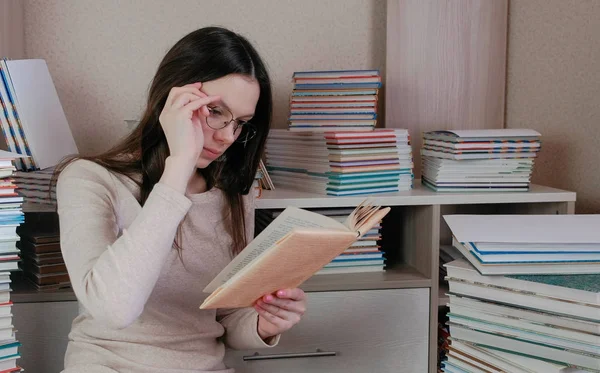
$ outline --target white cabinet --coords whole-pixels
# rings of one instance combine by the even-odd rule
[[[13,323],[16,329],[17,340],[23,344],[20,348],[21,357],[17,363],[28,372],[58,373],[64,369],[64,358],[68,341],[68,334],[71,329],[71,323],[78,313],[78,303],[73,301],[57,302],[15,303],[13,307]]]
[[[308,310],[301,322],[283,335],[277,347],[267,349],[240,351],[228,350],[225,363],[240,373],[273,373],[277,372],[294,373],[317,372],[338,373],[367,372],[422,373],[428,370],[429,301],[430,297],[428,287],[417,289],[394,289],[380,290],[323,292],[307,293],[308,301]]]

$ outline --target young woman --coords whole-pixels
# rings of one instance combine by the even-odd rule
[[[199,310],[206,295],[202,290],[253,237],[253,201],[249,194],[270,126],[272,103],[270,81],[264,65],[256,51],[246,39],[226,29],[211,27],[190,33],[174,45],[161,62],[150,88],[147,106],[139,125],[127,138],[110,151],[95,157],[79,157],[58,168],[57,195],[61,234],[61,246],[74,291],[81,305],[80,315],[73,321],[65,362],[65,372],[108,373],[231,372],[223,363],[225,345],[238,349],[270,347],[277,344],[280,334],[299,322],[305,310],[305,296],[301,289],[284,289],[259,299],[252,309]]]

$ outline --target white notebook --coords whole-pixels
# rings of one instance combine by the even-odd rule
[[[40,59],[28,59],[26,60],[7,60],[6,64],[15,93],[16,102],[28,147],[37,166],[42,169],[56,165],[63,157],[74,154],[78,154],[78,150],[54,85],[49,71],[45,61]]]
[[[444,219],[455,237],[459,242],[515,243],[522,244],[544,243],[571,244],[583,244],[600,243],[600,214],[558,215],[444,215]]]

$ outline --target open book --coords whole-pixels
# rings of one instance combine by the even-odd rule
[[[199,308],[203,309],[249,307],[258,299],[264,295],[272,293],[280,289],[297,287],[343,252],[359,238],[382,220],[391,209],[370,205],[363,202],[349,215],[344,223],[317,213],[289,206],[268,226],[207,285],[203,292],[211,293]]]

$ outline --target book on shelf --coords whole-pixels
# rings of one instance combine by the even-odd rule
[[[263,190],[274,190],[275,188],[271,178],[267,169],[263,161],[261,159],[253,184],[254,196],[261,199]]]
[[[4,143],[0,147],[25,156],[15,161],[15,166],[18,171],[14,175],[14,182],[18,187],[17,191],[24,200],[26,210],[49,210],[55,207],[56,203],[55,191],[49,187],[53,169],[64,157],[79,153],[61,104],[46,62],[42,59],[28,59],[18,60],[0,59],[0,122]]]
[[[445,130],[425,132],[423,136],[423,144],[421,149],[422,167],[422,184],[435,191],[444,192],[457,192],[476,191],[481,192],[508,191],[528,191],[534,164],[541,147],[540,133],[529,129],[483,129],[481,130]]]
[[[43,59],[35,59],[13,60],[1,59],[0,64],[0,98],[3,110],[0,111],[0,120],[5,141],[10,151],[28,156],[16,167],[20,170],[37,170],[55,166],[66,156],[79,153],[78,151],[47,65]]]
[[[248,307],[263,295],[272,293],[280,289],[297,287],[316,273],[347,249],[380,222],[390,209],[363,203],[358,206],[348,215],[343,223],[335,219],[313,212],[289,206],[275,219],[205,287],[204,291],[210,294],[201,305],[201,309]]]
[[[375,272],[384,272],[386,265],[386,254],[381,250],[382,228],[382,223],[380,222],[367,231],[355,242],[321,269],[314,275],[341,274]],[[259,234],[275,220],[283,212],[279,210],[257,210],[256,215],[255,235]],[[343,223],[346,219],[348,215],[352,213],[353,208],[314,208],[308,210],[329,217]]]
[[[61,288],[68,288],[71,286],[69,277],[60,247],[60,233],[57,212],[31,212],[25,213],[25,222],[21,225],[17,231],[20,237],[18,244],[22,254],[22,260],[20,264],[24,279],[32,284],[38,290],[53,290]]]
[[[288,118],[288,127],[289,131],[310,132],[341,131],[362,131],[375,129],[377,122],[377,106],[379,90],[382,85],[382,80],[378,70],[341,70],[339,71],[307,71],[295,72],[292,77],[293,83],[293,88],[290,99],[290,114]]]
[[[413,185],[413,160],[408,131],[404,129],[376,129],[371,131],[342,131],[318,133],[300,133],[283,130],[272,130],[267,138],[266,152],[267,166],[274,183],[283,187],[308,192],[338,196],[359,195],[410,190]]]

